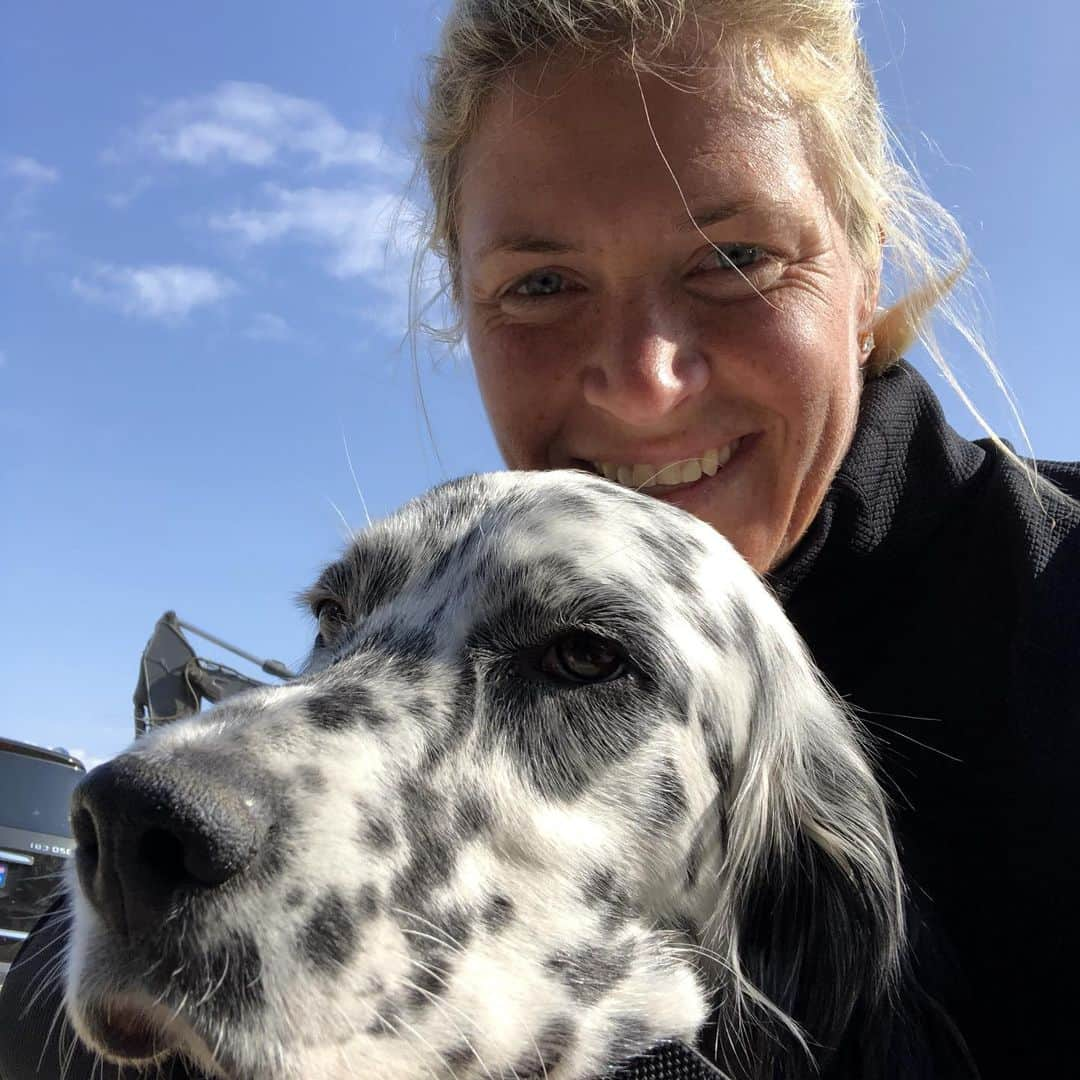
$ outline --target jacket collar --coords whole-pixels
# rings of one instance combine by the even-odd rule
[[[957,497],[969,487],[988,457],[982,447],[959,436],[946,424],[940,404],[920,373],[903,361],[864,385],[855,437],[809,530],[788,558],[767,576],[781,602],[786,604],[820,564],[893,558],[924,543],[956,504]]]

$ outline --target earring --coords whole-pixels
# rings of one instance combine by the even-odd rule
[[[866,355],[872,353],[875,347],[874,333],[870,332],[860,339],[859,347],[861,352]]]

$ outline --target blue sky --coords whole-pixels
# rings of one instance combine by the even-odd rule
[[[413,104],[444,1],[279,4],[195,1],[181,6],[123,2],[90,5],[8,4],[0,17],[0,645],[0,735],[77,749],[93,761],[122,749],[132,735],[130,698],[139,654],[157,616],[167,608],[251,650],[295,663],[306,651],[311,629],[291,598],[344,543],[345,524],[359,528],[365,518],[344,447],[373,518],[448,475],[500,467],[465,360],[421,341],[419,366],[439,458],[419,416],[406,332],[407,227],[387,246],[393,208],[408,205]],[[1022,8],[976,0],[884,0],[863,5],[863,31],[891,120],[938,198],[959,216],[983,269],[991,349],[1013,388],[1039,457],[1077,458],[1080,376],[1070,329],[1080,236],[1075,207],[1080,158],[1074,54],[1078,17],[1067,0],[1041,0]],[[1007,437],[1017,438],[1002,402],[972,357],[949,354],[980,406]],[[968,435],[976,427],[941,385],[949,416]]]

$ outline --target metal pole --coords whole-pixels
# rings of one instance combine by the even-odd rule
[[[174,619],[177,625],[247,660],[267,673],[283,679],[295,678],[295,674],[290,671],[282,662],[275,660],[265,660],[227,642],[220,638],[181,619],[174,614]]]

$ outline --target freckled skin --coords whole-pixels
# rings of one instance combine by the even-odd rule
[[[592,462],[661,463],[693,457],[749,434],[740,465],[684,493],[665,496],[719,530],[760,571],[775,565],[793,548],[812,520],[853,434],[861,385],[860,337],[868,330],[876,301],[878,275],[861,270],[819,183],[794,118],[738,111],[725,104],[721,66],[689,94],[644,74],[639,85],[626,69],[604,64],[580,71],[570,61],[520,66],[497,87],[464,154],[459,201],[462,299],[469,347],[490,421],[505,462],[513,469],[547,469]],[[695,232],[671,172],[693,210],[737,202],[742,212]],[[753,245],[767,254],[738,274],[716,256],[712,243],[731,253],[734,245]],[[525,235],[553,243],[564,250],[482,252],[502,238]],[[657,150],[643,108],[642,96],[670,171]]]

